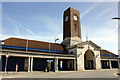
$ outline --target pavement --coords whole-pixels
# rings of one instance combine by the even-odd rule
[[[3,78],[118,78],[117,72],[118,74],[118,69],[113,69],[109,70],[111,69],[106,70],[108,69],[104,69],[102,70],[93,70],[79,71],[65,71],[51,72],[44,72],[40,71],[28,72],[20,72],[17,74],[12,72],[8,72],[6,75],[2,72],[1,71],[2,77]]]

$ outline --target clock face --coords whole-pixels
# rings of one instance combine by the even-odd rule
[[[65,18],[65,21],[68,21],[69,17],[67,15]]]
[[[74,14],[73,18],[76,22],[77,20],[77,16],[75,15]]]

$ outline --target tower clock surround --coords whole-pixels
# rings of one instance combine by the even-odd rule
[[[81,33],[80,18],[80,12],[77,10],[73,8],[69,7],[68,9],[64,11],[63,20],[63,40],[62,44],[66,46],[71,46],[76,44],[82,42],[81,37]]]

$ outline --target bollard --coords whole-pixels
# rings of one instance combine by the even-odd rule
[[[45,72],[49,71],[47,69],[47,67],[45,67],[44,72]]]
[[[16,74],[18,74],[18,64],[16,64]]]

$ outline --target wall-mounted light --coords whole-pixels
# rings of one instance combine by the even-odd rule
[[[82,52],[79,52],[81,53],[77,55],[77,57],[81,57],[79,56],[82,55]]]
[[[98,53],[96,56],[96,59],[99,55]]]

